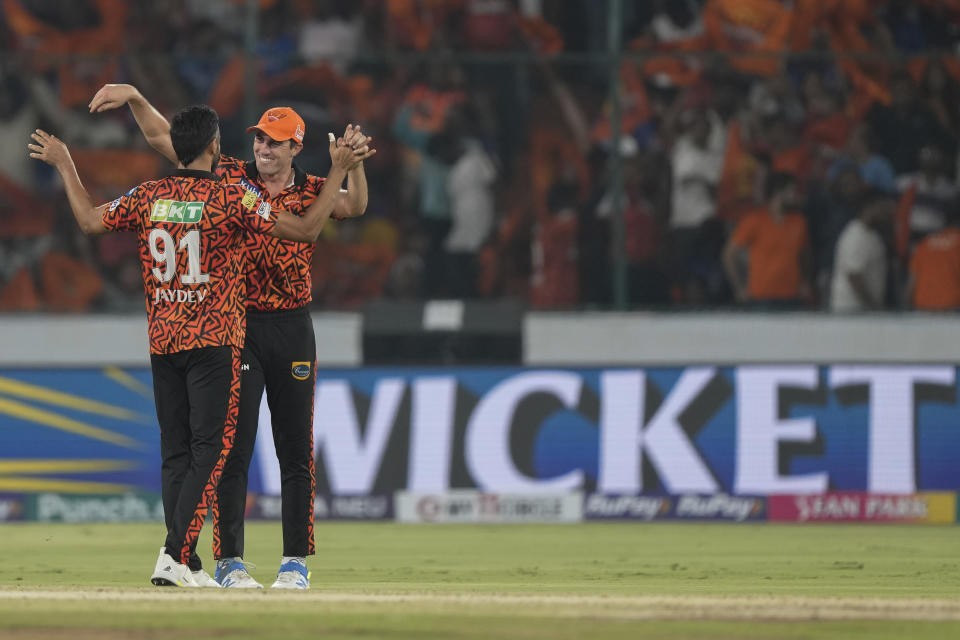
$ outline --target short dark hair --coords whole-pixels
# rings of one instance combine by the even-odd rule
[[[881,204],[888,204],[894,201],[894,197],[890,193],[878,188],[868,188],[863,194],[859,201],[859,208],[861,212],[871,207]]]
[[[796,185],[798,182],[796,176],[786,172],[774,171],[767,176],[765,182],[765,197],[769,200],[790,186]]]
[[[203,151],[206,147],[219,134],[219,119],[215,110],[207,105],[193,105],[180,110],[172,117],[170,132],[171,141],[179,162],[185,166],[194,161]]]

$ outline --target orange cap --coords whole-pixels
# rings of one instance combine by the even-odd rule
[[[245,132],[250,133],[256,130],[260,130],[271,138],[277,141],[283,141],[293,139],[302,144],[305,133],[305,125],[303,119],[292,109],[288,107],[276,107],[267,110],[256,125],[247,128]]]

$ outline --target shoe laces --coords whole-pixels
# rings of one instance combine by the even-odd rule
[[[231,574],[235,571],[242,571],[246,573],[257,568],[256,564],[252,562],[246,561],[238,557],[232,558],[224,558],[217,561],[217,573],[229,569]]]
[[[301,584],[308,584],[306,577],[300,572],[293,570],[288,570],[286,571],[282,571],[278,573],[277,582],[284,584],[298,585]]]

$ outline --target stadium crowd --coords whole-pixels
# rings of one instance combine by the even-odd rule
[[[55,174],[26,156],[28,133],[40,126],[70,142],[87,187],[98,202],[110,201],[136,183],[167,174],[173,168],[147,147],[127,109],[92,116],[86,106],[102,84],[132,83],[165,114],[197,101],[211,104],[221,115],[224,153],[250,157],[243,89],[248,59],[255,60],[260,107],[292,105],[308,124],[300,166],[322,176],[327,167],[325,133],[358,122],[374,139],[379,154],[368,163],[370,202],[365,217],[326,226],[313,265],[315,307],[353,310],[374,299],[519,297],[537,310],[612,306],[616,243],[623,242],[632,308],[877,309],[960,309],[960,231],[958,139],[960,127],[960,0],[685,0],[625,2],[618,106],[610,101],[606,2],[541,0],[259,0],[257,49],[251,59],[243,46],[246,24],[243,0],[74,0],[2,0],[0,66],[0,176],[0,311],[127,311],[143,306],[135,239],[124,235],[88,239],[77,233]],[[624,211],[623,236],[614,232],[615,213]]]

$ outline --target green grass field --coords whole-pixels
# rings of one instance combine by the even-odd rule
[[[9,639],[220,638],[552,639],[557,638],[656,639],[960,638],[960,530],[952,526],[786,525],[679,524],[477,525],[323,524],[317,527],[318,555],[312,562],[312,590],[301,592],[157,589],[148,582],[163,536],[161,524],[78,525],[26,524],[0,526],[0,638]],[[261,583],[271,584],[280,558],[280,529],[275,522],[248,525],[246,557],[259,565],[252,573]],[[209,538],[201,539],[201,553],[209,568]]]

